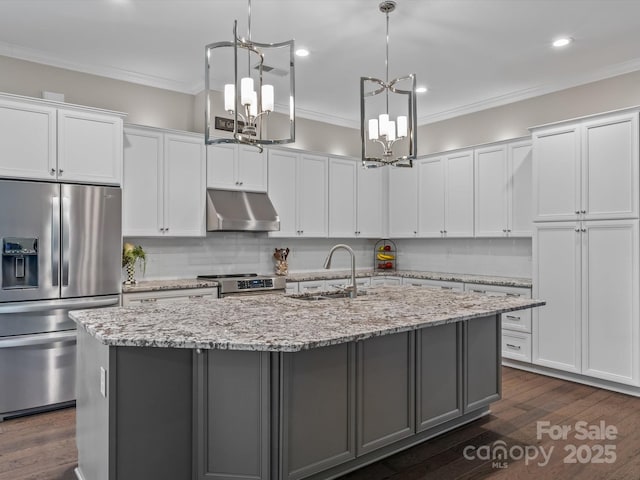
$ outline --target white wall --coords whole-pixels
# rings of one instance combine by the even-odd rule
[[[348,243],[356,253],[356,268],[372,268],[374,240],[348,239],[273,239],[262,233],[228,232],[216,232],[208,234],[206,238],[125,238],[125,242],[130,242],[142,246],[147,254],[147,266],[145,275],[137,273],[135,277],[139,280],[180,278],[192,278],[200,274],[249,273],[258,273],[269,274],[274,272],[273,249],[289,247],[291,251],[288,259],[290,272],[321,271],[324,260],[331,247],[338,243]],[[346,251],[336,251],[332,263],[332,270],[350,270],[350,258]]]

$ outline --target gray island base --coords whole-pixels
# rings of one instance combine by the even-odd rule
[[[78,327],[77,438],[79,464],[75,475],[84,480],[186,479],[323,479],[334,478],[488,414],[490,403],[500,398],[500,313],[543,305],[540,301],[509,297],[493,297],[412,287],[377,287],[357,299],[310,301],[274,295],[171,304],[72,312]]]

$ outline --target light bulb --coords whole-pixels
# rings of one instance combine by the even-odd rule
[[[405,138],[407,135],[407,117],[405,116],[398,116],[397,119],[397,134],[398,138]]]
[[[227,112],[235,111],[235,84],[225,84],[224,89],[224,107]]]
[[[262,112],[272,112],[274,109],[274,89],[273,85],[263,85],[261,89],[262,101]]]
[[[387,114],[383,114],[379,115],[379,136],[383,136],[388,135],[389,123],[389,115]]]
[[[374,140],[378,139],[378,120],[376,119],[371,119],[367,122],[369,127],[368,136],[369,140]]]
[[[253,84],[253,79],[249,77],[241,78],[241,105],[250,105],[252,100],[252,94],[254,90]]]
[[[396,126],[395,121],[389,121],[387,125],[388,130],[387,133],[387,140],[390,141],[394,141],[396,138],[396,129],[395,131]]]
[[[257,98],[257,94],[254,90],[251,93],[251,100],[250,104],[249,111],[250,116],[255,117],[256,117],[258,112]]]

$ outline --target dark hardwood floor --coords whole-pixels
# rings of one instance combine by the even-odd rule
[[[491,414],[471,424],[342,477],[342,480],[406,480],[429,479],[447,480],[504,479],[567,480],[571,479],[640,480],[640,398],[634,397],[503,367],[503,399],[493,405]],[[75,409],[66,409],[52,412],[0,422],[0,480],[72,480],[77,458],[75,443]],[[584,428],[594,436],[603,436],[599,426],[617,429],[616,439],[577,437],[576,422],[584,422]],[[553,434],[563,426],[571,426],[565,440],[554,438],[547,432],[538,437],[538,422],[547,422]],[[506,448],[507,456],[501,461],[487,456],[499,452],[498,444]]]

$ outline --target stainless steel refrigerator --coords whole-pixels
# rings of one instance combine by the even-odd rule
[[[118,305],[121,286],[121,189],[117,187],[93,186],[6,180],[0,180],[0,245],[2,249],[0,295],[0,421],[7,417],[62,405],[75,400],[75,323],[67,316],[70,310]]]

